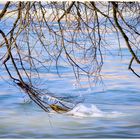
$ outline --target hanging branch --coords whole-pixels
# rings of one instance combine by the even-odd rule
[[[0,14],[0,20],[1,20],[7,11],[8,8],[10,4],[10,2],[6,2],[6,3]]]
[[[131,60],[132,61],[130,61],[128,69],[130,69],[133,73],[134,74],[138,77],[140,78],[140,75],[136,73],[134,69],[133,70],[132,65],[134,58],[133,56]]]
[[[0,49],[6,46],[7,52],[1,57],[0,61],[2,61],[6,71],[12,80],[39,106],[46,112],[55,111],[59,113],[63,113],[71,110],[76,103],[75,102],[65,98],[59,98],[55,94],[37,87],[34,81],[34,75],[38,82],[42,75],[40,69],[45,68],[46,74],[50,70],[53,63],[56,67],[58,75],[59,74],[58,69],[59,69],[58,64],[65,64],[72,67],[76,79],[79,83],[81,77],[86,75],[89,81],[89,77],[94,78],[95,84],[100,76],[103,63],[103,49],[108,49],[110,43],[108,40],[108,33],[115,33],[120,44],[119,35],[121,34],[132,56],[129,64],[129,68],[136,76],[140,77],[132,67],[132,63],[135,61],[140,65],[139,55],[134,50],[133,45],[139,52],[139,33],[137,27],[139,16],[133,17],[137,22],[132,24],[123,17],[123,13],[126,14],[128,8],[130,13],[134,13],[133,7],[130,6],[123,2],[106,2],[105,4],[102,2],[74,2],[44,2],[22,2],[12,3],[15,8],[9,11],[6,9],[10,9],[10,2],[6,3],[0,14],[0,23],[2,27],[4,23],[8,23],[9,18],[11,24],[7,29],[7,31],[0,29],[0,34],[2,38]],[[133,33],[134,41],[128,35]],[[15,15],[11,23],[11,17],[14,12]],[[138,3],[132,6],[136,7]],[[104,5],[103,9],[99,8]],[[60,61],[61,58],[63,62]],[[6,18],[2,17],[6,16]],[[63,22],[61,22],[63,18]]]
[[[113,15],[115,23],[123,37],[126,43],[127,47],[128,47],[130,52],[136,61],[136,62],[140,64],[140,61],[137,56],[134,52],[131,45],[130,45],[128,36],[126,35],[119,23],[116,15],[117,13],[117,9],[118,5],[114,2],[112,2],[113,8]]]
[[[69,13],[70,13],[70,11],[73,6],[75,2],[72,2],[65,12],[63,14],[58,20],[59,23],[60,21],[63,17]]]
[[[138,64],[140,64],[140,60],[139,59],[133,50],[131,45],[130,45],[128,36],[126,35],[119,23],[117,17],[118,5],[114,2],[112,2],[113,8],[113,15],[115,23],[117,27],[121,33],[124,39],[129,50],[133,57],[132,58],[129,65],[129,69],[138,77],[140,77],[132,68],[131,66],[134,59],[135,59]]]

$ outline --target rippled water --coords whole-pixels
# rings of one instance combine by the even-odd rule
[[[122,58],[115,53],[117,55],[109,55],[107,54],[104,56],[105,60],[104,65],[102,71],[103,84],[98,84],[94,86],[90,87],[88,82],[84,78],[81,83],[81,86],[77,86],[73,75],[71,70],[67,67],[59,66],[60,71],[62,74],[62,78],[58,77],[56,70],[54,69],[45,75],[45,72],[42,71],[42,76],[47,79],[47,88],[52,92],[64,95],[71,95],[80,98],[84,99],[84,101],[76,106],[73,110],[65,114],[47,113],[43,111],[37,106],[31,102],[30,103],[24,102],[25,96],[23,92],[22,92],[14,86],[7,84],[5,80],[0,79],[0,85],[1,89],[0,94],[0,138],[140,138],[140,85],[139,87],[140,80],[136,77],[129,71],[127,69],[129,61],[128,62],[129,54],[125,48],[122,51],[124,56]],[[6,79],[8,78],[1,69],[1,75]],[[138,66],[135,64],[135,68],[139,71]],[[118,52],[116,49],[114,52]]]

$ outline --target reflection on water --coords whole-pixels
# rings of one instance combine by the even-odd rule
[[[129,56],[123,57],[122,59],[118,56],[115,57],[106,55],[104,64],[102,72],[102,76],[104,84],[98,84],[94,86],[90,87],[87,79],[83,78],[80,86],[76,84],[75,79],[73,75],[71,70],[67,67],[60,66],[60,72],[64,74],[59,78],[55,69],[54,69],[49,73],[42,71],[41,77],[44,78],[48,89],[53,92],[64,95],[69,95],[85,99],[84,102],[78,105],[71,111],[65,114],[47,113],[43,111],[37,106],[31,102],[25,102],[24,99],[26,98],[24,94],[14,86],[8,84],[0,78],[0,84],[1,88],[0,95],[0,138],[136,138],[140,137],[140,92],[139,79],[136,77],[129,71],[127,69],[129,61],[127,61]],[[6,80],[7,80],[5,73],[1,73]],[[124,48],[125,55],[126,53]]]

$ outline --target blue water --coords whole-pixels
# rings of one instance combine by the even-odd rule
[[[47,70],[42,67],[39,68],[40,80],[36,77],[33,78],[41,88],[45,88],[54,93],[58,96],[72,96],[74,100],[78,100],[83,101],[76,106],[73,110],[65,114],[47,113],[40,109],[35,103],[31,102],[26,102],[28,98],[25,93],[13,84],[9,79],[8,75],[4,70],[3,66],[0,67],[0,113],[0,138],[140,138],[140,79],[135,76],[128,69],[129,62],[131,58],[130,54],[126,48],[124,44],[121,44],[122,49],[121,53],[117,47],[110,48],[109,45],[110,52],[107,51],[103,56],[104,60],[104,64],[101,73],[101,79],[95,84],[91,77],[90,83],[87,77],[83,76],[80,83],[77,83],[71,67],[67,66],[62,63],[58,65],[58,68],[60,76],[59,77],[55,65],[52,65],[50,70]],[[3,31],[7,33],[13,24],[10,18],[9,24],[7,21],[2,21],[0,26]],[[112,39],[112,35],[108,34],[109,43],[113,44],[117,43]],[[134,64],[136,71],[140,73],[140,69],[138,65]],[[0,55],[4,54],[6,51],[1,47]],[[41,46],[36,45],[40,53]],[[84,37],[77,40],[83,42]],[[47,59],[49,59],[47,55],[43,56]],[[57,25],[53,27],[57,30]],[[1,4],[0,8],[2,8]]]
[[[1,67],[1,75],[4,79],[0,78],[0,88],[1,86],[0,95],[0,138],[140,138],[140,89],[139,82],[140,84],[140,79],[135,76],[127,69],[128,67],[130,56],[129,52],[124,48],[122,52],[123,57],[118,55],[118,50],[113,50],[114,55],[104,54],[104,59],[105,59],[101,74],[102,78],[96,85],[91,81],[91,85],[88,81],[84,76],[81,80],[81,85],[76,82],[74,75],[70,67],[66,66],[59,65],[58,67],[61,74],[61,77],[58,76],[56,68],[52,66],[51,70],[47,72],[40,68],[40,74],[45,82],[46,88],[57,95],[69,96],[74,96],[76,99],[81,98],[83,102],[75,107],[71,112],[66,114],[48,113],[45,112],[32,102],[27,103],[24,99],[28,97],[14,85],[6,83],[10,82],[8,77]],[[139,67],[135,64],[134,66],[137,71],[140,72]]]

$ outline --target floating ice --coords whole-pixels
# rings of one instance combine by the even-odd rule
[[[118,115],[122,115],[122,113],[118,112],[106,112],[102,111],[95,106],[96,105],[91,104],[85,105],[87,104],[78,104],[78,105],[71,110],[72,111],[67,112],[67,114],[72,115],[76,117],[117,117]]]

